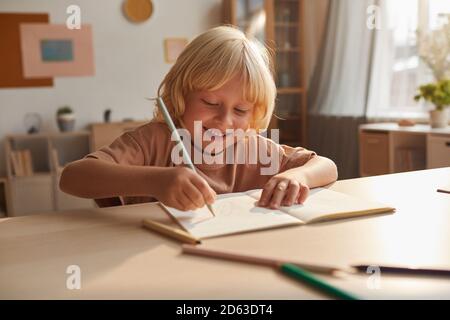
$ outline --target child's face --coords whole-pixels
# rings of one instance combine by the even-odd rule
[[[189,93],[186,99],[186,107],[183,115],[182,120],[186,128],[190,132],[192,139],[194,136],[194,121],[202,121],[202,129],[200,133],[202,137],[207,129],[218,129],[223,136],[224,146],[226,141],[225,136],[227,129],[241,129],[245,131],[249,128],[253,113],[253,104],[245,101],[242,97],[243,82],[239,77],[235,77],[220,88],[214,91],[198,91]],[[202,149],[212,142],[202,140]]]

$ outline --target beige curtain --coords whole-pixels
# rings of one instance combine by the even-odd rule
[[[322,155],[329,157],[338,165],[339,179],[353,178],[358,176],[358,125],[365,122],[365,118],[372,61],[373,41],[373,31],[366,27],[367,7],[376,2],[373,0],[331,0],[329,4],[325,21],[324,36],[315,65],[308,93],[308,106],[309,110],[308,127],[308,147]]]

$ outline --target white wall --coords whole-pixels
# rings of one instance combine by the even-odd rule
[[[142,24],[131,24],[123,15],[121,9],[123,0],[0,0],[0,12],[49,12],[51,23],[65,23],[67,17],[66,10],[67,6],[75,4],[80,6],[82,23],[87,23],[93,25],[93,33],[95,64],[95,77],[85,77],[55,78],[53,87],[9,89],[0,88],[0,176],[5,175],[3,140],[4,135],[24,132],[23,118],[27,112],[37,112],[43,117],[45,131],[56,131],[55,112],[59,106],[67,104],[73,107],[77,115],[77,129],[85,128],[88,123],[102,121],[103,111],[107,108],[112,108],[112,121],[130,117],[136,119],[151,118],[152,108],[144,97],[155,95],[157,87],[171,65],[164,62],[163,39],[167,37],[185,37],[191,39],[208,28],[220,24],[221,12],[221,0],[153,0],[154,10],[152,17]]]

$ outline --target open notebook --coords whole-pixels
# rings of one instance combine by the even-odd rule
[[[309,196],[303,205],[296,205],[289,207],[282,207],[276,211],[256,206],[261,194],[261,189],[238,193],[223,194],[218,196],[213,204],[213,208],[216,216],[214,218],[206,206],[194,211],[182,211],[162,205],[179,223],[182,227],[196,238],[201,239],[223,235],[245,232],[297,224],[306,224],[314,222],[394,211],[395,209],[379,203],[360,199],[338,192],[323,188],[317,188],[310,190]]]

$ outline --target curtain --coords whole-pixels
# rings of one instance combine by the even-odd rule
[[[374,33],[366,24],[368,15],[367,10],[368,6],[376,4],[376,0],[332,0],[329,4],[325,30],[325,36],[309,87],[308,98],[309,113],[308,126],[308,147],[322,155],[330,158],[338,165],[339,179],[344,179],[358,177],[359,156],[358,143],[358,125],[365,122],[366,107],[368,98],[369,83],[371,76],[371,71]]]

